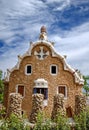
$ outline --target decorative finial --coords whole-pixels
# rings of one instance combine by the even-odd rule
[[[46,28],[47,27],[43,26],[41,28],[41,33],[45,32],[46,34]]]
[[[42,40],[46,40],[47,42],[47,38],[46,27],[44,26],[42,26],[40,30],[40,35],[39,39]]]

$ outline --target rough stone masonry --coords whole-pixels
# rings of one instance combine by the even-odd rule
[[[52,118],[53,120],[57,118],[58,114],[62,114],[60,115],[65,116],[66,115],[66,111],[64,103],[64,95],[60,93],[61,94],[56,94],[54,97],[54,102],[52,114]]]
[[[35,123],[37,121],[37,117],[39,113],[42,113],[44,108],[43,104],[43,100],[44,98],[43,94],[34,94],[32,97],[32,111],[30,117],[30,122]]]
[[[8,115],[9,116],[13,113],[14,114],[20,117],[21,117],[22,113],[22,96],[18,93],[11,93],[9,96],[9,102]]]
[[[81,112],[86,110],[86,96],[82,95],[76,95],[75,98],[75,114],[80,114]]]

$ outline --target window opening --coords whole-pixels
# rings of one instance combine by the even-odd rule
[[[65,87],[61,86],[59,88],[59,93],[61,93],[65,95]]]
[[[30,64],[29,66],[28,64],[27,69],[27,74],[31,74],[31,69],[32,69]]]
[[[60,93],[64,94],[65,98],[66,96],[66,87],[64,86],[59,86],[58,89],[58,93]]]
[[[51,68],[51,74],[57,74],[57,66],[56,65],[52,65]]]
[[[34,94],[39,93],[44,95],[44,99],[47,99],[48,97],[48,88],[34,88],[33,92]]]
[[[18,87],[18,93],[20,93],[23,97],[24,95],[24,86],[20,85]]]

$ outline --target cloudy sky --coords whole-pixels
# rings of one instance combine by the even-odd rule
[[[30,41],[37,41],[39,36],[41,26],[44,25],[47,27],[48,40],[51,41],[55,42],[55,47],[58,52],[62,55],[67,55],[67,63],[71,65],[74,69],[78,69],[85,75],[89,75],[89,0],[0,0],[0,69],[4,71],[5,72],[7,68],[12,68],[17,62],[17,55],[19,54],[23,54],[28,50]]]

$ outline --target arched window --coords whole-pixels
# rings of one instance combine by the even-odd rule
[[[27,66],[26,64],[25,71],[26,76],[27,75],[31,75],[32,73],[32,66],[28,64]]]

